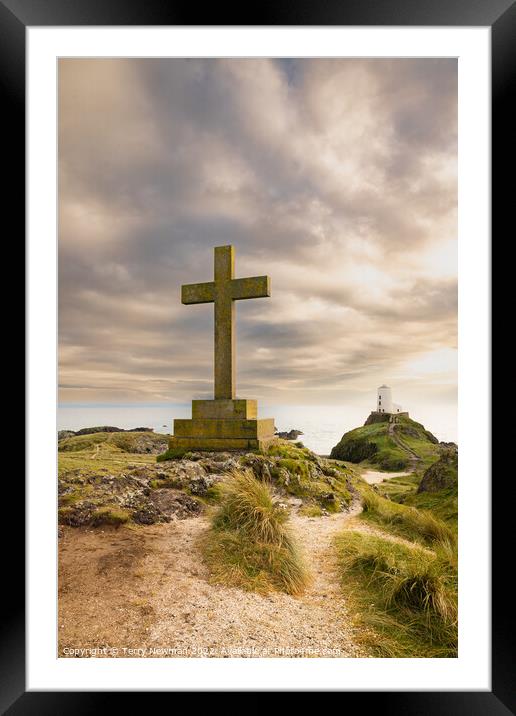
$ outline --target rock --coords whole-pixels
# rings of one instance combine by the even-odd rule
[[[425,472],[416,492],[419,493],[427,492],[432,493],[445,489],[452,488],[457,488],[458,482],[458,451],[452,448],[443,452],[439,460],[432,464]]]
[[[348,437],[349,433],[346,433],[338,444],[331,449],[330,458],[354,463],[358,463],[371,458],[378,452],[377,444],[361,438],[355,439]]]
[[[163,513],[159,507],[151,503],[144,504],[132,514],[132,518],[136,523],[148,525],[160,522],[166,522],[170,521],[170,517]]]
[[[293,497],[289,497],[288,502],[291,505],[297,507],[303,505],[303,501],[301,498]]]
[[[190,492],[194,495],[205,495],[212,486],[218,482],[222,481],[222,476],[218,475],[210,474],[211,475],[206,475],[195,477],[190,481],[189,486]]]
[[[144,454],[153,454],[157,455],[163,453],[168,447],[168,436],[163,436],[162,440],[156,439],[158,437],[150,430],[146,430],[147,434],[138,435],[131,444],[130,451],[135,453]],[[125,431],[131,433],[137,431]]]
[[[147,427],[138,427],[127,430],[112,426],[92,426],[75,431],[63,430],[58,432],[58,440],[60,433],[66,433],[68,434],[62,437],[69,437],[73,435],[80,436],[104,432],[112,433],[117,432],[148,432],[153,433],[155,429]]]
[[[254,473],[258,479],[270,481],[272,477],[272,472],[276,465],[275,459],[267,456],[250,453],[241,458],[240,464],[250,468]]]
[[[381,423],[388,423],[390,420],[391,414],[387,413],[383,413],[371,412],[364,424],[365,427],[372,424]]]
[[[58,431],[58,441],[75,435],[75,431],[65,430],[62,430]]]
[[[203,504],[194,498],[181,492],[165,489],[157,489],[152,492],[151,501],[154,507],[165,521],[170,521],[170,519],[186,519],[186,518],[199,515],[203,509]]]
[[[280,432],[278,431],[275,433],[276,437],[287,440],[296,440],[299,436],[304,434],[302,431],[294,429],[289,430],[291,431]]]
[[[124,432],[124,430],[117,427],[109,426],[93,426],[95,427],[84,428],[74,432],[75,435],[80,436],[97,433],[104,432]]]

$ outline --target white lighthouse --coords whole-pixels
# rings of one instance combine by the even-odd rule
[[[392,413],[392,395],[391,388],[386,385],[383,385],[378,388],[377,394],[377,412],[382,413]]]
[[[394,414],[403,412],[402,406],[392,401],[392,392],[390,387],[386,385],[381,385],[377,391],[377,413],[383,413]]]

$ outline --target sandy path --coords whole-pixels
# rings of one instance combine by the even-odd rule
[[[407,476],[413,474],[410,472],[386,472],[371,470],[366,470],[361,473],[361,477],[369,484],[379,484],[385,481],[396,477]]]
[[[63,649],[109,647],[108,652],[94,654],[98,656],[330,656],[351,657],[367,655],[354,643],[353,629],[340,588],[332,541],[334,536],[360,509],[356,507],[349,513],[320,518],[310,518],[293,514],[291,523],[304,549],[314,576],[313,582],[304,595],[297,597],[276,593],[264,596],[208,583],[209,574],[199,555],[197,542],[209,526],[206,518],[200,517],[137,529],[123,529],[109,531],[66,529],[60,545],[60,594],[59,607],[60,655],[67,656]],[[137,654],[128,649],[142,649]]]

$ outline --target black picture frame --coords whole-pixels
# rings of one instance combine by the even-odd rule
[[[25,31],[28,26],[126,25],[238,25],[487,26],[491,28],[492,48],[492,233],[501,235],[511,226],[514,182],[505,180],[513,171],[516,164],[513,117],[507,107],[516,87],[516,1],[510,0],[377,0],[318,2],[276,0],[268,6],[222,6],[218,3],[198,9],[195,5],[172,0],[0,0],[0,85],[3,97],[3,134],[13,155],[9,165],[9,181],[4,191],[5,205],[16,218],[14,237],[23,246],[25,206]],[[511,648],[516,642],[511,616],[514,609],[514,595],[503,574],[507,567],[504,555],[511,540],[510,528],[514,502],[507,497],[508,484],[493,483],[492,676],[492,692],[346,692],[343,708],[349,709],[351,699],[362,708],[378,708],[383,713],[452,716],[457,714],[501,716],[516,712],[516,671]],[[2,592],[6,603],[2,612],[4,623],[0,648],[0,710],[10,714],[86,714],[120,707],[120,692],[25,692],[24,533],[17,527],[19,534],[3,551],[5,580]],[[24,505],[23,482],[10,477],[9,482],[11,504]],[[131,693],[131,711],[149,707],[149,694]]]

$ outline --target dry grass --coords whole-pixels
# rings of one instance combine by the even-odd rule
[[[456,534],[450,526],[427,511],[395,503],[380,496],[368,487],[362,494],[364,511],[363,518],[374,522],[386,529],[407,538],[415,540],[431,546],[451,551],[455,550],[456,540]]]
[[[414,545],[401,544],[378,536],[360,532],[347,531],[338,536],[336,543],[344,588],[349,592],[357,608],[361,624],[370,628],[371,632],[365,632],[369,646],[380,656],[403,657],[452,657],[457,655],[457,574],[453,551],[449,553],[447,547],[441,548],[436,552]]]
[[[212,529],[203,542],[203,551],[214,582],[263,593],[273,590],[283,591],[289,594],[300,594],[309,583],[309,574],[303,558],[288,526],[288,512],[275,501],[267,484],[256,479],[251,471],[245,470],[232,473],[222,487],[222,503],[212,519]]]

